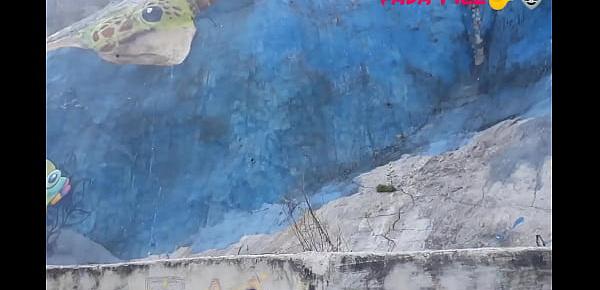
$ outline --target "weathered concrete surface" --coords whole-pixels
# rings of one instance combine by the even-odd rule
[[[207,289],[212,290],[257,289],[392,289],[397,290],[441,289],[452,290],[533,289],[540,290],[551,289],[552,248],[483,248],[473,249],[397,253],[310,253],[275,255],[251,255],[216,257],[200,257],[188,259],[152,261],[96,266],[47,266],[47,290],[69,289],[110,290],[122,289],[149,290],[167,289],[172,290]]]

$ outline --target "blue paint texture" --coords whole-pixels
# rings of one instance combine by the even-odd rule
[[[519,217],[513,224],[512,228],[510,229],[514,229],[521,224],[524,223],[524,217]]]

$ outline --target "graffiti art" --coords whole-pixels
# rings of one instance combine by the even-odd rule
[[[47,38],[47,51],[68,47],[74,47],[93,50],[103,59],[110,62],[120,64],[163,65],[171,65],[180,64],[186,58],[189,53],[196,30],[194,19],[197,14],[212,4],[213,0],[124,0],[120,2],[111,2],[103,9],[55,33]]]
[[[69,178],[62,176],[62,172],[56,168],[55,164],[51,161],[46,159],[46,210],[50,204],[51,206],[55,205],[63,199],[71,190],[71,186]]]

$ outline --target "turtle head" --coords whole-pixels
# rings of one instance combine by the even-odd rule
[[[47,38],[47,51],[65,47],[76,47],[93,50],[103,59],[113,63],[124,64],[157,65],[176,65],[184,61],[190,50],[192,41],[196,31],[194,20],[195,15],[200,8],[198,4],[206,2],[210,6],[210,0],[125,0],[117,3],[112,2],[105,8],[78,22],[52,35]]]

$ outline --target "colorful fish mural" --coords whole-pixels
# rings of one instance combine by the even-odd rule
[[[46,210],[49,205],[54,206],[66,196],[71,190],[71,186],[69,178],[62,176],[62,172],[56,168],[55,164],[51,160],[46,159]]]

